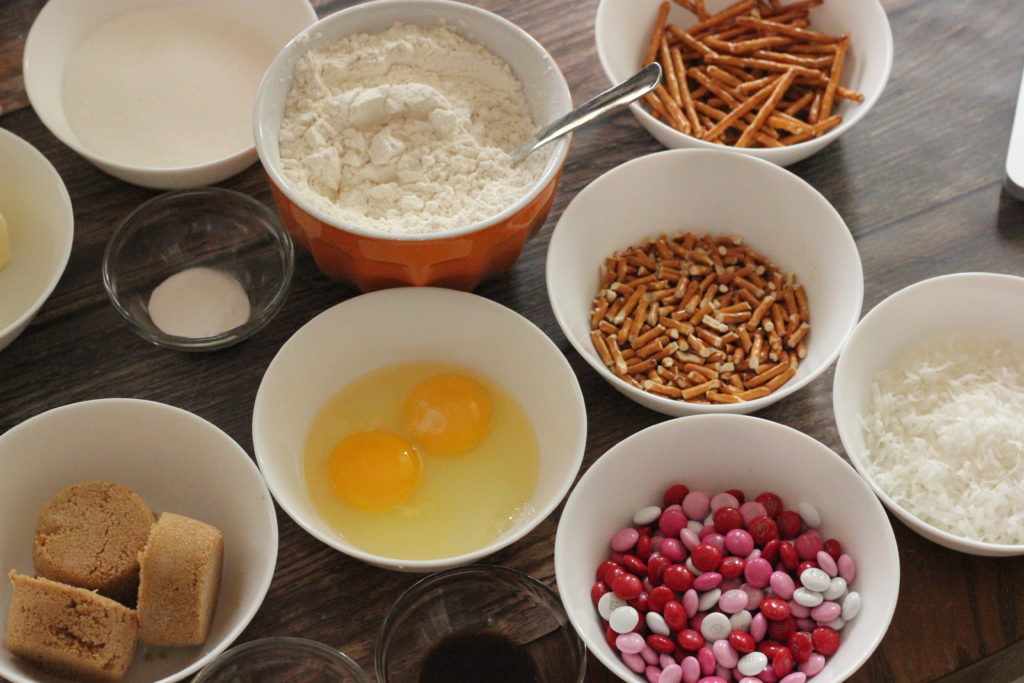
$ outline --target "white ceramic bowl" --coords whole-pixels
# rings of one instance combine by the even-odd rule
[[[822,683],[844,680],[865,662],[886,634],[898,597],[900,568],[896,540],[884,510],[867,485],[848,464],[823,444],[789,427],[757,418],[729,415],[707,415],[670,420],[645,429],[614,446],[588,469],[569,497],[559,522],[555,546],[556,581],[567,613],[586,644],[602,663],[623,680],[640,682],[643,678],[631,672],[607,643],[590,592],[597,566],[608,557],[611,534],[630,524],[634,513],[642,507],[661,503],[663,491],[672,484],[683,483],[692,489],[716,492],[737,487],[751,498],[763,491],[776,492],[790,509],[802,502],[810,503],[821,513],[823,538],[835,537],[857,562],[857,575],[852,587],[864,597],[862,611],[841,630],[842,645],[813,681]]]
[[[878,100],[888,80],[893,60],[893,40],[886,13],[879,0],[829,0],[809,12],[813,30],[835,35],[851,34],[851,46],[845,62],[841,84],[864,95],[864,102],[859,103],[837,98],[835,112],[843,116],[843,122],[819,138],[781,148],[729,148],[784,166],[797,162],[827,146],[863,118]],[[595,32],[597,52],[605,73],[612,82],[619,82],[640,68],[661,0],[600,0],[596,17]],[[667,147],[723,149],[722,146],[686,135],[654,118],[641,103],[633,103],[631,110],[643,127]],[[690,12],[673,2],[668,21],[685,29],[698,22]],[[707,11],[715,13],[733,4],[733,0],[707,0]]]
[[[119,483],[138,493],[155,513],[170,511],[210,523],[224,532],[225,548],[222,583],[210,635],[204,645],[185,648],[150,648],[140,645],[123,683],[167,683],[180,680],[199,670],[237,638],[259,608],[272,579],[277,557],[277,526],[273,503],[254,463],[240,446],[214,425],[189,412],[163,404],[133,399],[103,399],[67,405],[33,417],[0,436],[0,555],[5,561],[4,569],[34,575],[32,552],[35,523],[42,506],[63,488],[82,481],[103,480]],[[66,679],[48,675],[4,649],[0,650],[0,676],[16,683],[55,683]],[[0,631],[5,627],[12,586],[5,576],[0,583]]]
[[[257,461],[278,504],[303,528],[327,545],[370,564],[401,571],[428,572],[466,564],[487,556],[523,537],[553,511],[570,487],[582,462],[586,433],[586,414],[582,395],[574,373],[562,353],[541,330],[511,310],[479,296],[436,288],[398,288],[359,296],[328,309],[298,330],[282,347],[266,371],[257,394],[253,418],[253,439]],[[527,414],[538,438],[540,465],[537,486],[529,503],[535,514],[520,520],[490,544],[470,553],[436,560],[399,560],[366,552],[350,544],[320,516],[309,497],[303,469],[303,450],[314,416],[328,399],[359,377],[378,368],[413,361],[441,362],[459,366],[484,374],[511,394]]]
[[[889,296],[872,309],[856,327],[837,364],[833,388],[834,413],[841,441],[850,460],[893,514],[913,530],[931,541],[954,550],[980,556],[1001,556],[1024,555],[1024,544],[999,544],[982,542],[950,533],[920,519],[898,503],[876,482],[864,459],[865,437],[859,416],[871,409],[872,385],[877,374],[932,336],[948,334],[975,334],[1019,340],[1024,337],[1024,318],[1018,313],[1024,310],[1024,278],[995,273],[960,273],[936,277],[913,284]]]
[[[0,213],[6,218],[12,253],[12,261],[0,271],[0,349],[6,347],[26,328],[57,284],[68,262],[73,241],[74,219],[70,198],[59,174],[46,157],[27,142],[9,131],[0,128]]]
[[[236,174],[252,164],[257,159],[254,142],[227,156],[205,160],[200,164],[172,168],[127,164],[107,158],[83,145],[71,128],[65,114],[62,96],[63,77],[68,61],[82,40],[95,30],[118,16],[152,5],[148,0],[95,0],[85,3],[75,0],[49,0],[32,25],[25,43],[23,71],[26,92],[33,107],[46,127],[60,140],[103,171],[133,184],[160,189],[172,189],[210,185]],[[240,27],[265,40],[271,53],[285,44],[297,33],[316,21],[316,15],[308,0],[279,0],[262,4],[259,11],[254,11],[249,0],[175,0],[178,5],[198,5],[230,16]]]
[[[564,210],[553,232],[547,258],[547,288],[554,314],[565,335],[587,362],[616,389],[649,409],[673,416],[703,413],[749,413],[765,407],[797,391],[822,373],[835,359],[859,317],[863,295],[863,273],[856,245],[841,217],[822,195],[794,174],[759,159],[718,150],[672,150],[641,157],[613,169],[586,186]],[[599,267],[608,256],[663,233],[686,232],[736,235],[805,285],[811,313],[811,332],[807,339],[808,353],[793,378],[769,396],[740,404],[694,404],[654,395],[631,386],[611,373],[596,353],[589,338],[591,305],[599,284]]]

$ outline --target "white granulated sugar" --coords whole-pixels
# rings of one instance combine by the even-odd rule
[[[521,83],[506,63],[482,47],[461,37],[446,26],[431,28],[398,24],[379,34],[358,34],[310,51],[298,60],[280,132],[280,154],[285,174],[299,193],[322,212],[351,225],[394,233],[436,233],[454,229],[494,216],[521,199],[543,170],[546,155],[538,152],[513,169],[507,154],[535,131]]]
[[[860,417],[865,431],[865,463],[880,487],[908,511],[924,521],[957,536],[990,543],[1024,544],[1024,345],[1008,341],[956,335],[931,340],[875,377],[871,410]]]

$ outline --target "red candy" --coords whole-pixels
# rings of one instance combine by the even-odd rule
[[[807,662],[814,650],[811,634],[803,631],[791,634],[787,642],[790,650],[793,654],[796,663],[802,663]]]
[[[784,677],[792,671],[795,663],[793,655],[789,649],[785,648],[780,648],[772,658],[772,670],[774,674],[780,678]]]
[[[773,621],[768,622],[767,634],[770,639],[782,643],[786,643],[791,635],[796,632],[796,621],[791,615],[781,620]]]
[[[775,520],[767,516],[758,516],[751,520],[746,529],[751,535],[758,546],[763,546],[771,540],[779,538],[779,530]]]
[[[602,595],[606,594],[609,590],[608,586],[603,581],[599,581],[594,583],[591,589],[591,595],[592,601],[596,604]]]
[[[713,514],[714,526],[717,532],[723,535],[734,529],[743,528],[743,518],[738,508],[729,506],[724,506],[717,509]]]
[[[746,562],[744,558],[735,556],[728,556],[723,559],[719,566],[718,570],[723,578],[736,578],[742,575],[746,566]]]
[[[705,639],[698,631],[691,629],[685,629],[680,631],[677,637],[677,642],[682,649],[689,651],[696,651],[703,647],[705,643]]]
[[[675,600],[675,592],[670,588],[666,586],[658,586],[649,592],[648,599],[648,605],[650,610],[661,613],[669,601]]]
[[[739,504],[743,504],[745,501],[745,497],[744,493],[740,490],[736,489],[729,489],[724,492],[727,493],[735,497],[739,503]]]
[[[637,598],[628,601],[628,604],[642,614],[649,611],[649,596],[646,592],[642,592]]]
[[[780,621],[790,617],[790,609],[789,604],[785,601],[775,597],[770,597],[762,600],[759,606],[760,612],[770,621]]]
[[[672,505],[680,504],[685,496],[689,493],[689,489],[685,485],[679,484],[675,484],[667,489],[663,496],[663,503],[665,507]]]
[[[664,606],[663,616],[667,625],[674,631],[682,631],[687,625],[687,617],[683,605],[677,601],[674,600],[667,602]]]
[[[819,568],[816,562],[812,560],[805,560],[800,562],[797,568],[796,573],[798,578],[806,569],[813,568]]]
[[[756,650],[768,656],[769,660],[773,659],[776,653],[784,648],[782,645],[772,640],[764,640],[757,644]]]
[[[754,651],[756,647],[755,639],[747,632],[733,630],[728,637],[728,641],[733,648],[739,653],[746,654]]]
[[[631,600],[639,596],[643,591],[643,585],[641,580],[637,577],[633,575],[624,573],[614,579],[611,585],[612,590],[616,596],[624,600]]]
[[[639,576],[646,575],[647,568],[646,564],[635,555],[624,555],[622,559],[622,565],[624,569],[631,573]]]
[[[648,635],[646,640],[648,645],[657,652],[668,654],[675,650],[675,643],[668,637],[656,634]]]
[[[827,656],[835,653],[839,647],[840,641],[839,633],[833,628],[826,626],[820,626],[815,628],[811,635],[812,643],[816,651],[821,654]]]
[[[785,569],[792,571],[796,570],[799,564],[799,556],[793,544],[787,541],[782,541],[779,546],[779,559]]]
[[[842,553],[842,549],[840,543],[835,539],[828,539],[823,543],[824,550],[831,556],[833,560],[837,560]]]
[[[662,575],[663,584],[675,591],[682,592],[687,590],[692,586],[693,580],[693,576],[684,564],[676,564],[665,569]]]
[[[657,586],[661,584],[663,580],[663,574],[666,569],[672,565],[672,561],[664,555],[658,554],[649,558],[647,566],[647,576],[650,581]]]
[[[694,566],[699,570],[703,572],[707,572],[715,570],[719,565],[722,559],[722,552],[716,547],[707,543],[701,543],[692,551],[691,558]]]
[[[773,493],[765,492],[758,495],[755,499],[755,501],[762,504],[766,508],[768,516],[774,518],[778,516],[783,509],[783,505],[780,497]]]
[[[773,565],[779,558],[779,549],[782,542],[776,537],[766,542],[761,551],[761,556]]]
[[[784,510],[778,514],[775,520],[777,524],[781,538],[786,539],[791,539],[800,534],[803,522],[800,516],[797,512],[790,510]]]
[[[599,581],[603,581],[607,582],[605,575],[608,570],[614,568],[622,568],[617,563],[610,561],[605,561],[600,564],[596,572],[596,579]]]
[[[649,535],[641,535],[636,544],[635,551],[636,555],[640,560],[647,561],[652,553],[652,542]]]

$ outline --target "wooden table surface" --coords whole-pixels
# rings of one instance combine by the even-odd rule
[[[844,217],[859,247],[865,271],[864,312],[895,290],[927,277],[959,271],[988,271],[1024,275],[1024,207],[1001,189],[1004,160],[1024,57],[1024,4],[1016,0],[884,0],[895,38],[895,65],[888,87],[874,110],[841,140],[790,169],[820,190]],[[0,0],[0,124],[40,148],[64,177],[74,206],[76,223],[73,253],[59,285],[28,330],[0,355],[0,433],[43,411],[76,401],[116,396],[156,400],[187,409],[217,424],[251,453],[251,409],[261,376],[279,347],[309,318],[358,292],[322,277],[307,253],[299,254],[289,299],[275,319],[252,339],[225,351],[191,355],[155,348],[134,335],[116,314],[101,287],[101,253],[115,226],[132,208],[157,193],[109,178],[55,139],[27,104],[20,75],[22,42],[43,0]],[[990,559],[955,553],[922,539],[893,518],[901,556],[901,594],[891,626],[879,649],[851,681],[1008,681],[1024,674],[1024,558]],[[273,635],[305,636],[336,646],[371,671],[374,636],[391,602],[418,577],[373,569],[320,544],[279,511],[281,543],[276,575],[265,601],[241,640]],[[632,158],[662,149],[626,112],[577,134],[554,209],[543,231],[529,243],[512,271],[477,292],[520,312],[544,330],[566,354],[582,385],[590,423],[584,469],[615,442],[666,418],[642,408],[615,392],[573,351],[557,326],[546,297],[543,265],[551,229],[567,202],[598,175]],[[555,55],[579,103],[608,86],[594,51],[592,24],[598,0],[473,0],[524,27]],[[831,409],[831,369],[803,390],[758,415],[801,430],[842,453]],[[553,541],[559,514],[555,513],[525,538],[488,561],[519,569],[553,586]],[[222,184],[272,203],[261,173],[256,165]],[[591,657],[587,681],[610,681],[614,678]],[[353,3],[331,0],[317,3],[321,16]]]

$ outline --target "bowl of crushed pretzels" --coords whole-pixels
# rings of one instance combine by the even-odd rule
[[[885,10],[876,0],[600,0],[594,28],[598,55],[608,79],[617,83],[645,64],[658,61],[666,74],[660,88],[630,107],[643,127],[668,148],[730,148],[784,166],[800,161],[830,144],[866,115],[878,100],[888,80],[893,60],[893,40]]]
[[[547,257],[546,276],[550,302],[563,333],[586,361],[618,391],[647,408],[672,416],[712,413],[752,413],[790,395],[820,376],[834,362],[860,316],[863,294],[863,271],[856,245],[843,219],[822,195],[796,175],[769,162],[721,150],[669,150],[635,159],[610,170],[583,189],[564,210],[553,232]]]

